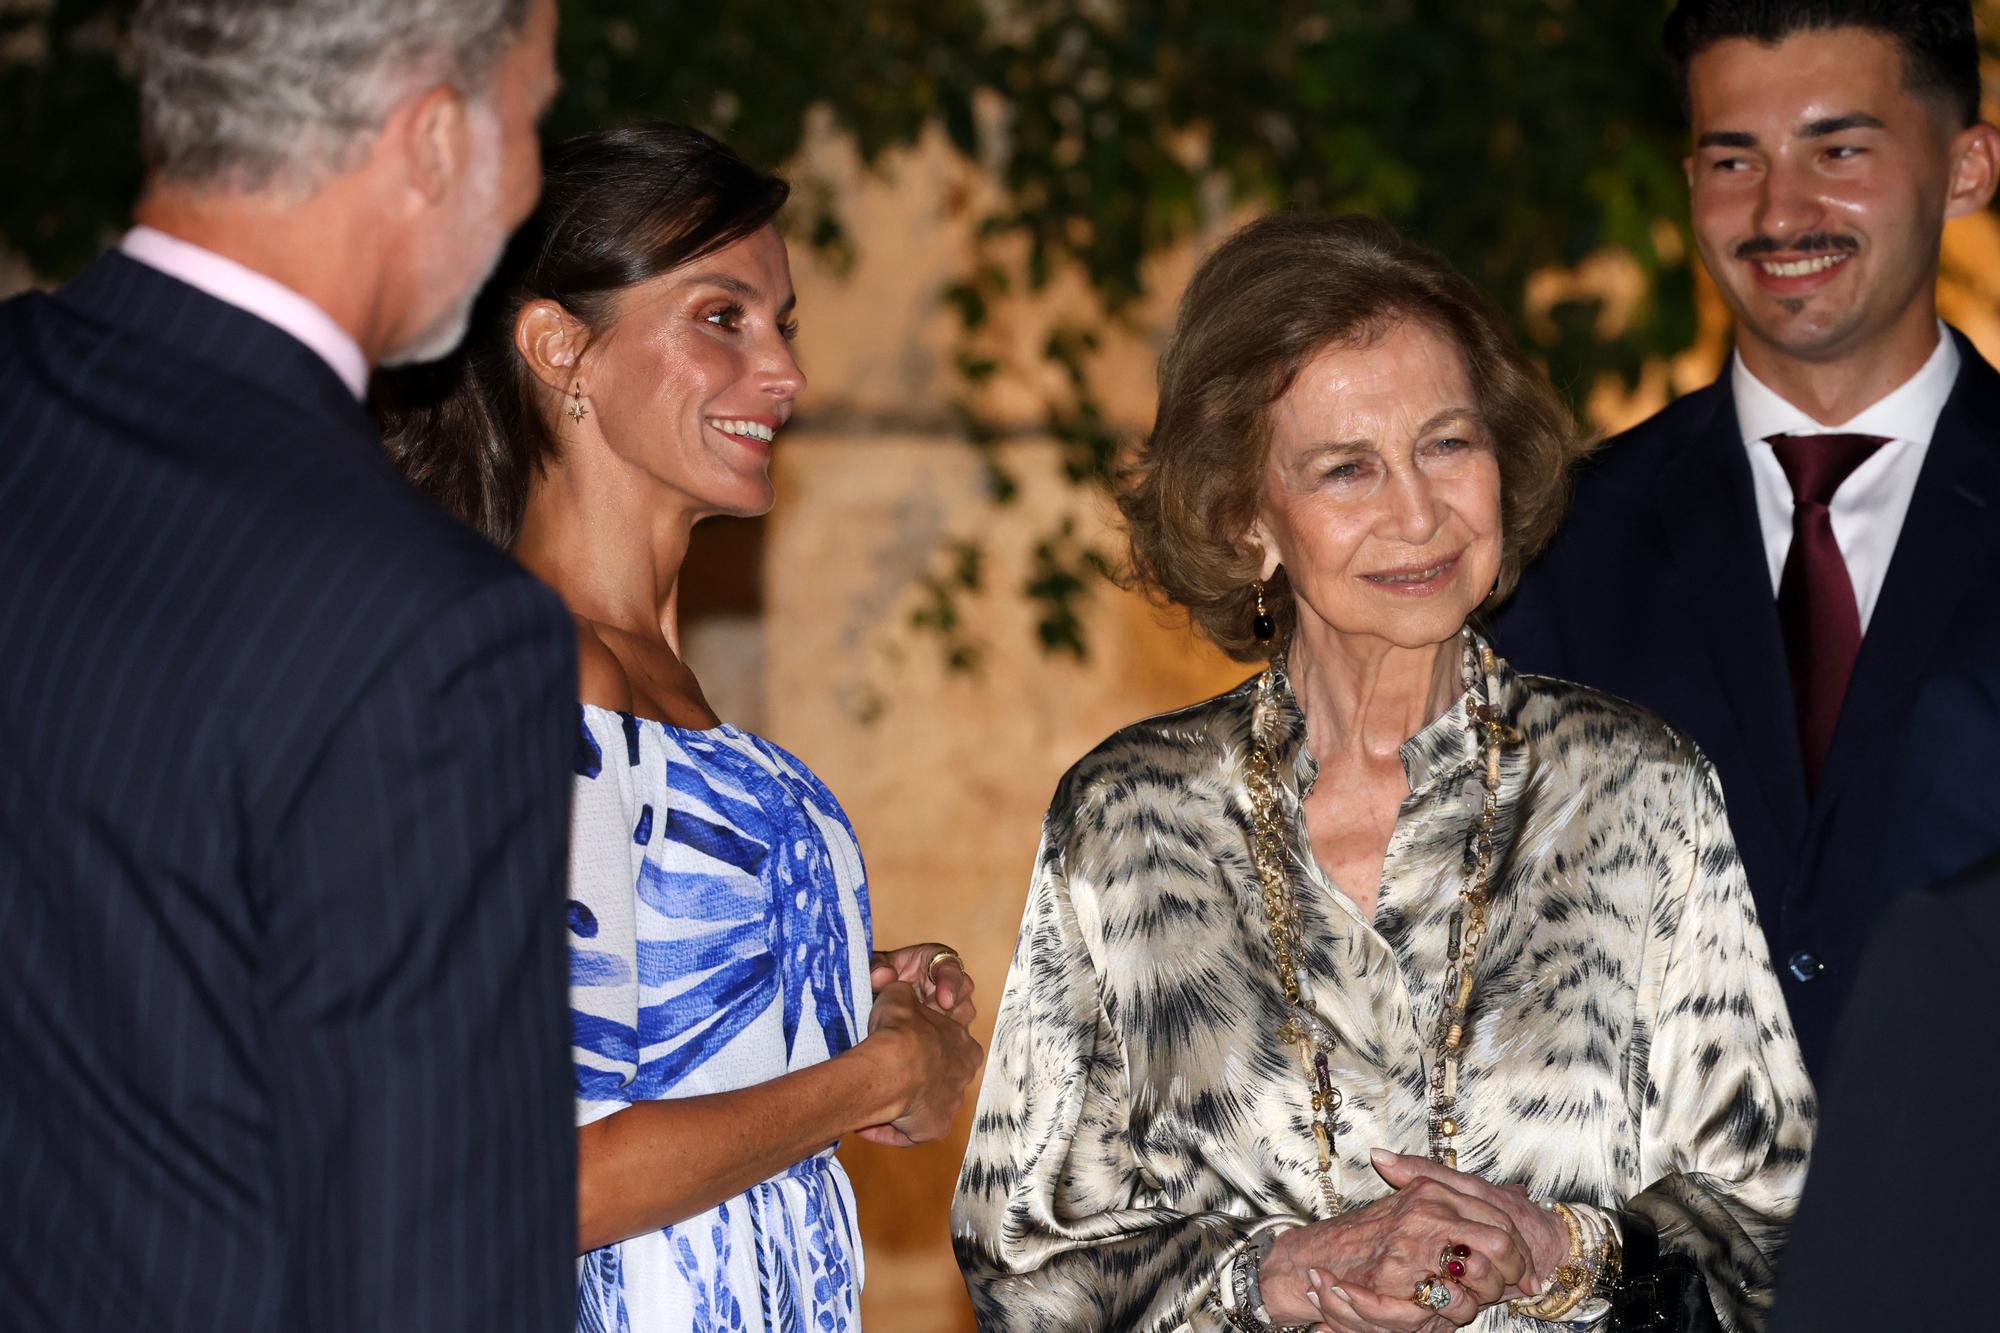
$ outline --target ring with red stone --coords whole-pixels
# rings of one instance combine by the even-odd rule
[[[1463,1244],[1455,1243],[1444,1246],[1439,1259],[1439,1267],[1444,1274],[1455,1280],[1464,1278],[1467,1270],[1466,1260],[1471,1254],[1470,1248]]]

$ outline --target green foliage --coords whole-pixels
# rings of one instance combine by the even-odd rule
[[[136,91],[122,57],[124,27],[134,7],[132,0],[55,0],[45,11],[0,0],[0,182],[0,248],[16,252],[37,273],[63,277],[87,264],[128,221],[139,183]]]
[[[943,567],[926,573],[918,578],[918,602],[910,617],[911,628],[935,634],[942,644],[946,668],[957,673],[976,670],[981,660],[981,647],[962,625],[960,609],[962,596],[979,593],[983,585],[984,549],[975,542],[955,540],[945,543]]]
[[[1146,257],[1221,221],[1237,203],[1377,212],[1444,252],[1495,295],[1565,389],[1580,396],[1604,371],[1632,378],[1649,357],[1682,349],[1695,332],[1680,164],[1684,131],[1656,34],[1665,3],[1606,4],[1580,0],[1105,0],[709,0],[565,0],[560,41],[566,90],[551,120],[551,134],[656,116],[699,122],[765,164],[793,160],[815,108],[846,130],[869,162],[938,123],[960,149],[994,169],[1004,198],[980,232],[1025,242],[1025,280],[1035,288],[1066,267],[1082,271],[1114,320],[1142,293]],[[77,269],[126,218],[137,185],[133,95],[116,51],[132,0],[51,0],[41,11],[0,4],[0,52],[45,41],[46,58],[0,62],[0,178],[16,185],[0,204],[0,241],[49,276]],[[1648,280],[1648,294],[1623,327],[1604,337],[1595,307],[1568,306],[1531,325],[1520,302],[1531,273],[1574,264],[1609,246],[1633,256]],[[1048,412],[1071,481],[1102,483],[1120,444],[1090,392],[1091,331],[1063,329],[1047,345],[1068,389]],[[1001,368],[969,343],[1011,281],[1002,266],[983,261],[941,295],[967,333],[960,418],[984,452],[996,502],[1016,494],[970,399]],[[1043,641],[1056,651],[1083,651],[1074,609],[1103,559],[1060,531],[1041,544],[1026,593],[1042,605]],[[918,619],[962,666],[974,659],[951,603],[980,584],[956,546],[930,581]],[[855,244],[805,163],[793,233],[837,259]]]
[[[1102,554],[1078,540],[1073,518],[1065,516],[1053,532],[1034,546],[1034,568],[1024,590],[1029,597],[1043,606],[1037,622],[1038,639],[1046,652],[1068,654],[1081,661],[1087,654],[1082,623],[1075,605],[1088,590],[1090,580],[1110,576],[1110,565]]]

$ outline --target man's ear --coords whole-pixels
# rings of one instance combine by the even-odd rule
[[[513,333],[515,347],[536,378],[559,395],[567,396],[583,373],[587,334],[583,325],[553,300],[539,299],[526,304],[516,316]]]
[[[1992,198],[2000,181],[2000,130],[1981,121],[1954,136],[1950,152],[1950,186],[1946,202],[1945,217],[1951,218],[1973,214],[1983,210]]]
[[[417,199],[427,206],[439,206],[455,192],[468,171],[472,150],[472,130],[468,105],[460,92],[446,83],[408,97],[393,110],[385,129],[385,138],[402,159],[403,175]]]

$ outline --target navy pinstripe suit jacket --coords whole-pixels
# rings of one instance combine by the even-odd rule
[[[0,1197],[0,1328],[204,1330],[559,1329],[573,1322],[574,1166],[562,929],[570,752],[575,744],[573,631],[554,596],[406,486],[386,462],[368,419],[328,368],[288,334],[115,253],[59,291],[0,303]]]

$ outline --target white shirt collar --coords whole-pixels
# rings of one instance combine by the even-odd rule
[[[151,227],[140,226],[127,233],[119,245],[124,254],[261,319],[293,337],[319,356],[358,400],[365,396],[369,371],[365,354],[356,341],[317,304],[273,279],[224,256]]]
[[[1953,335],[1940,319],[1938,323],[1938,345],[1922,367],[1906,381],[1848,421],[1837,424],[1819,423],[1766,385],[1747,369],[1739,352],[1732,356],[1732,385],[1741,435],[1746,443],[1762,441],[1773,435],[1796,433],[1846,433],[1875,435],[1927,446],[1958,375],[1962,359]]]

